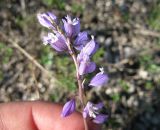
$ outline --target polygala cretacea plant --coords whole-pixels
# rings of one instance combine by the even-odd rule
[[[82,113],[84,121],[85,130],[89,130],[88,129],[86,118],[88,118],[94,122],[95,123],[100,124],[104,123],[107,119],[109,115],[103,114],[100,112],[104,105],[103,103],[93,104],[93,103],[89,101],[86,104],[84,100],[84,96],[85,91],[84,86],[85,76],[89,73],[90,73],[94,72],[96,68],[96,64],[95,63],[91,61],[92,56],[95,54],[98,49],[98,45],[94,38],[94,36],[89,36],[87,32],[85,31],[80,32],[80,22],[79,18],[76,18],[72,19],[68,14],[62,21],[58,21],[57,17],[51,12],[47,12],[45,13],[41,13],[37,14],[37,17],[40,24],[45,27],[49,29],[48,35],[43,37],[43,41],[44,45],[48,44],[58,52],[65,53],[69,53],[72,58],[75,65],[76,71],[76,78],[78,83],[77,87],[78,95],[78,101],[80,102],[82,110]],[[108,80],[108,76],[104,72],[103,68],[100,68],[100,72],[95,75],[90,81],[88,85],[88,87],[100,87],[104,86],[107,82]],[[76,110],[76,96],[74,96],[68,102],[67,101],[63,107],[61,115],[63,117],[69,116],[71,114]]]

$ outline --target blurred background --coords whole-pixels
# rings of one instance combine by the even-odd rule
[[[58,54],[49,46],[43,46],[41,38],[48,31],[38,23],[36,16],[38,12],[52,11],[61,19],[67,14],[81,18],[81,30],[87,30],[90,34],[95,35],[97,41],[100,45],[98,52],[94,55],[93,60],[97,63],[98,67],[103,67],[108,74],[110,79],[108,84],[100,89],[87,90],[87,99],[94,102],[103,101],[106,107],[110,117],[103,127],[104,130],[160,130],[160,0],[0,0],[0,102],[37,100],[38,99],[63,103],[71,97],[75,92],[76,87],[75,74],[75,69],[71,59],[64,54]]]

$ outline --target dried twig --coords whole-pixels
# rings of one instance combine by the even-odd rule
[[[34,84],[35,88],[35,90],[37,98],[37,99],[41,99],[40,96],[38,85],[38,82],[36,78],[35,71],[35,66],[34,68],[33,63],[31,66],[32,76],[35,82],[35,86]]]
[[[26,17],[26,4],[25,0],[22,0],[20,1],[22,13],[23,17]]]
[[[119,62],[117,63],[107,63],[106,61],[105,65],[115,68],[118,68],[123,65],[127,63],[132,62],[128,59],[124,59]]]
[[[158,37],[159,38],[160,37],[160,33],[155,31],[148,30],[142,29],[138,29],[134,31],[134,33],[146,36]]]
[[[42,74],[46,74],[48,77],[52,78],[52,82],[55,83],[60,84],[58,85],[66,86],[64,84],[60,82],[55,78],[54,79],[53,73],[52,73],[43,67],[37,60],[21,47],[19,46],[18,41],[19,43],[18,39],[14,38],[14,39],[10,37],[8,40],[8,37],[6,35],[0,32],[0,38],[1,38],[10,43],[11,44],[23,54],[25,55],[23,56],[25,56],[38,68],[44,73]]]
[[[18,40],[17,39],[13,40],[12,38],[7,39],[9,38],[5,35],[1,33],[0,32],[0,37],[1,37],[5,40],[13,45],[13,47],[15,47],[17,49],[23,54],[36,66],[43,72],[48,75],[51,75],[51,73],[47,70],[35,59],[26,51],[21,47],[18,45]]]

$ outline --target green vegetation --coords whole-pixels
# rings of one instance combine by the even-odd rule
[[[139,59],[141,66],[143,66],[147,71],[148,69],[149,67],[150,69],[150,65],[153,64],[152,60],[153,62],[152,57],[152,55],[148,55],[150,54],[146,55],[141,55],[140,54]]]
[[[35,23],[35,19],[36,21],[35,16],[36,15],[28,15],[28,16],[24,18],[20,17],[16,17],[15,21],[16,25],[17,25],[21,28],[23,29],[24,28],[28,28],[28,25]]]
[[[50,67],[53,63],[53,55],[54,57],[53,51],[51,51],[49,46],[46,46],[42,48],[40,55],[40,60],[39,60],[42,65]]]
[[[148,90],[149,90],[153,89],[153,83],[151,81],[147,81],[145,84],[145,88]]]
[[[41,1],[49,7],[49,8],[53,8],[54,7],[60,10],[65,10],[65,7],[67,3],[65,0],[43,0]],[[82,13],[84,9],[83,6],[84,5],[77,2],[73,2],[70,6],[71,6],[71,12],[74,13]]]
[[[157,4],[155,4],[149,14],[149,18],[148,22],[151,28],[155,29],[156,30],[160,31],[160,2],[157,2]]]
[[[128,22],[130,18],[130,12],[128,11],[124,11],[120,13],[122,13],[122,19],[125,21],[123,22]]]
[[[56,72],[58,80],[62,83],[67,87],[69,91],[74,91],[76,89],[75,78],[74,80],[75,74],[75,68],[73,63],[69,57],[65,56],[60,56],[62,57],[55,57],[55,61],[54,62],[56,67],[58,67],[57,70],[57,74]]]
[[[0,82],[3,78],[3,73],[0,69]]]
[[[119,102],[120,100],[120,93],[115,93],[111,95],[113,101],[115,102]]]
[[[7,46],[5,43],[1,42],[0,43],[0,57],[1,61],[0,62],[1,65],[5,64],[8,64],[10,60],[12,55],[13,55],[13,49]],[[1,70],[1,66],[0,67],[0,82],[3,78],[3,71]]]
[[[1,59],[0,57],[2,64],[7,64],[8,63],[10,59],[13,54],[13,49],[8,47],[5,43],[0,42],[0,55]],[[4,55],[1,55],[2,54]]]
[[[97,63],[96,64],[102,63],[101,62],[102,59],[100,58],[103,58],[105,53],[105,49],[102,47],[98,49],[98,50],[93,57],[93,61]]]
[[[160,73],[160,66],[159,65],[155,63],[153,56],[148,54],[149,55],[145,55],[139,56],[139,60],[142,67],[143,66],[145,69],[146,70],[151,73]]]
[[[64,10],[65,8],[65,0],[43,0],[41,1],[49,7],[53,8],[54,7],[59,9],[60,10]]]
[[[73,3],[71,7],[72,9],[73,14],[74,13],[79,13],[77,12],[82,13],[84,9],[82,4],[74,3],[74,5]]]
[[[64,87],[65,85],[69,91],[72,92],[75,90],[76,90],[76,84],[74,78],[69,75],[68,76],[64,76],[59,74],[57,77],[58,77],[59,83],[60,81],[63,85],[64,83]]]
[[[119,83],[120,87],[122,87],[124,91],[128,91],[129,87],[126,81],[124,80],[120,80]]]
[[[120,125],[120,123],[114,118],[110,118],[108,121],[107,125],[109,125],[113,128],[117,128],[112,130],[116,130]]]
[[[65,55],[61,54],[59,54],[53,50],[50,46],[47,46],[43,47],[40,54],[40,58],[39,60],[42,65],[50,68],[52,67],[54,68],[54,72],[56,75],[56,77],[64,86],[61,87],[68,87],[66,88],[70,91],[74,91],[76,87],[75,80],[73,77],[75,77],[75,67],[71,59]]]
[[[148,70],[149,72],[154,73],[160,73],[160,66],[156,64],[151,64],[150,66],[149,64]]]

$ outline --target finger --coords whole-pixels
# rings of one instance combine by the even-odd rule
[[[26,129],[31,130],[37,130],[36,126],[33,119],[32,112],[32,107],[31,103],[24,103],[20,102],[22,103],[14,102],[16,103],[4,103],[0,104],[0,129],[5,130],[28,130]]]
[[[40,130],[84,130],[84,127],[82,118],[80,114],[76,112],[71,115],[71,116],[64,118],[63,119],[60,115],[62,108],[63,107],[57,104],[54,104],[42,102],[20,102],[22,103],[16,102],[18,103],[14,103],[0,104],[0,129],[15,130]],[[95,124],[89,123],[92,128],[90,129],[95,130],[99,130]]]

